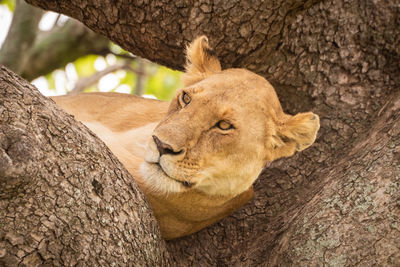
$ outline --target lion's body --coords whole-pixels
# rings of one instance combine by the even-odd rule
[[[76,119],[83,123],[103,140],[137,181],[146,195],[158,220],[165,237],[169,239],[178,236],[169,233],[179,233],[179,236],[186,235],[199,230],[211,224],[228,215],[242,206],[252,198],[253,192],[251,188],[233,199],[229,197],[215,196],[211,197],[203,193],[194,191],[190,192],[161,194],[161,197],[144,185],[142,175],[139,170],[145,156],[145,146],[147,139],[151,138],[152,132],[159,121],[165,117],[169,103],[156,100],[151,100],[130,95],[114,93],[90,93],[71,96],[52,97],[56,103],[69,113],[74,115]]]
[[[104,125],[112,131],[115,132],[123,132],[140,127],[152,122],[159,122],[164,118],[168,109],[169,103],[167,102],[139,97],[134,95],[115,93],[102,93],[81,94],[76,95],[55,97],[56,102],[62,102],[62,106],[67,109],[69,113],[74,114],[75,118],[80,121],[91,122],[96,122]]]
[[[136,180],[147,197],[158,221],[163,235],[166,239],[177,238],[197,231],[221,219],[245,204],[253,195],[252,185],[266,163],[281,157],[289,156],[308,147],[314,142],[319,126],[319,117],[312,113],[302,113],[292,116],[284,113],[273,88],[264,78],[244,69],[235,69],[221,70],[218,59],[212,55],[206,37],[199,37],[188,49],[186,72],[184,76],[185,88],[169,103],[126,95],[111,93],[95,93],[53,98],[61,107],[81,121],[100,137],[120,160]]]

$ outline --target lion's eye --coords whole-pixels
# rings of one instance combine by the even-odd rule
[[[182,99],[183,103],[187,105],[188,104],[191,102],[191,97],[185,92],[183,92],[182,97]]]
[[[234,128],[233,125],[228,122],[224,120],[219,121],[216,125],[216,126],[222,130],[229,130]]]

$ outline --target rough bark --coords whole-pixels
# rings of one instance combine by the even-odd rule
[[[27,2],[45,9],[62,13],[80,20],[90,28],[108,37],[113,41],[134,54],[176,69],[182,69],[184,58],[182,48],[196,36],[202,34],[209,36],[216,48],[217,54],[221,56],[226,66],[242,64],[242,58],[248,58],[252,54],[262,51],[263,57],[259,59],[258,63],[272,52],[278,44],[284,26],[291,22],[294,16],[319,1],[300,1],[296,0],[284,1],[187,1],[183,0],[177,1],[166,0],[160,1],[83,1],[77,0],[71,1],[55,0],[51,1],[35,0],[28,0]],[[257,55],[251,58],[256,59]]]
[[[0,72],[0,266],[7,266],[41,266],[45,264],[52,266],[71,266],[77,264],[81,266],[144,265],[165,265],[169,258],[155,220],[147,203],[131,176],[103,143],[84,126],[56,107],[55,103],[44,97],[32,86],[2,66]]]
[[[282,159],[266,167],[255,186],[256,198],[237,213],[194,235],[167,243],[173,261],[181,265],[272,266],[276,265],[313,266],[346,266],[361,265],[396,266],[400,261],[400,187],[400,67],[400,1],[267,1],[195,1],[107,1],[28,0],[32,4],[72,16],[82,21],[96,32],[101,33],[133,53],[178,69],[182,68],[184,43],[201,34],[207,34],[225,67],[246,67],[263,75],[271,81],[277,90],[285,110],[292,113],[311,110],[321,116],[321,130],[316,144],[309,149],[289,159]]]

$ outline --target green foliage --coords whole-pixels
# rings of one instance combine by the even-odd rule
[[[180,79],[181,73],[144,60],[144,69],[139,71],[145,73],[142,75],[136,74],[134,70],[138,70],[138,63],[130,53],[119,46],[110,42],[109,48],[111,53],[111,61],[107,60],[109,56],[104,57],[96,55],[86,55],[72,62],[74,71],[73,75],[65,69],[56,69],[40,78],[40,82],[37,86],[43,85],[45,88],[40,88],[44,94],[62,94],[71,89],[77,80],[91,76],[97,72],[95,64],[96,60],[100,60],[104,68],[104,62],[106,63],[105,67],[115,64],[131,61],[130,66],[132,70],[127,69],[112,73],[113,83],[109,86],[108,90],[113,91],[121,91],[121,84],[125,93],[131,88],[130,93],[134,94],[136,85],[139,78],[143,79],[143,91],[145,95],[152,95],[161,100],[169,100],[173,97],[176,90],[182,86]],[[0,5],[6,6],[13,12],[16,6],[16,0],[0,0]],[[95,83],[83,91],[87,92],[99,91],[99,83]],[[43,84],[43,78],[45,78],[50,93]],[[116,80],[118,80],[118,84],[114,85]],[[72,77],[73,81],[68,80]],[[104,91],[104,85],[102,90]]]
[[[130,88],[131,86],[131,94],[135,93],[134,92],[134,86],[136,83],[136,77],[138,76],[131,72],[126,72],[126,75],[121,79],[120,80],[120,85],[124,85],[124,84],[129,86]]]
[[[100,56],[94,55],[88,55],[78,59],[74,62],[73,63],[77,73],[78,77],[81,78],[87,77],[95,73],[96,71],[95,67],[94,66],[96,59]],[[94,92],[98,91],[98,89],[96,85],[92,85],[84,90],[86,92]]]
[[[46,81],[47,79],[48,86],[50,89],[54,89],[56,88],[54,74],[53,76],[53,72],[51,72],[52,73],[48,73],[46,76],[45,74]]]
[[[96,72],[94,65],[95,62],[98,57],[99,56],[93,55],[88,55],[77,59],[74,63],[74,65],[78,75],[78,77],[86,77]]]
[[[171,100],[177,89],[182,86],[180,79],[181,73],[159,65],[146,61],[144,71],[144,95],[152,95],[158,99],[163,100]],[[76,60],[73,64],[75,68],[78,78],[79,79],[90,76],[96,73],[95,62],[102,57],[95,55],[87,55]],[[118,91],[119,86],[123,85],[131,87],[130,93],[134,94],[138,75],[130,70],[125,70],[120,72],[115,76],[120,81],[115,87],[108,89],[111,91]],[[51,91],[56,91],[56,82],[55,71],[46,75],[45,76],[48,86]],[[98,84],[97,82],[83,91],[88,92],[92,92],[99,91]],[[134,70],[138,70],[138,66],[137,61],[133,60],[130,67]],[[121,63],[127,60],[124,58],[117,57],[115,63]],[[107,63],[107,67],[111,64]]]
[[[111,42],[109,44],[109,48],[112,53],[120,55],[130,55],[130,53],[119,46]]]
[[[2,5],[6,5],[9,9],[9,10],[13,12],[15,8],[16,2],[15,0],[1,0],[0,3]]]
[[[170,100],[174,95],[177,89],[182,86],[180,79],[181,73],[162,66],[154,65],[155,71],[153,75],[148,78],[145,88],[145,94],[154,95],[157,99],[164,100]]]

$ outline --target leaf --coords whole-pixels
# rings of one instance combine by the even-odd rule
[[[76,60],[74,63],[77,73],[79,77],[86,77],[96,72],[96,70],[94,67],[94,63],[98,57],[99,56],[93,55],[87,55]]]
[[[48,83],[49,90],[54,91],[56,90],[55,80],[54,77],[53,72],[46,74],[45,77]]]
[[[110,43],[109,47],[112,52],[117,55],[129,55],[130,53],[119,46],[111,42]]]
[[[181,72],[172,70],[168,68],[163,66],[159,66],[154,74],[148,78],[145,88],[145,94],[151,94],[162,100],[168,100],[172,99],[177,89],[183,85],[180,80]]]
[[[137,76],[134,73],[127,71],[125,77],[121,78],[120,80],[120,84],[125,84],[131,87],[131,91],[133,94],[134,90],[133,90],[136,83]]]
[[[15,8],[16,2],[15,0],[4,0],[0,1],[1,6],[2,5],[6,5],[11,12],[13,12]]]

